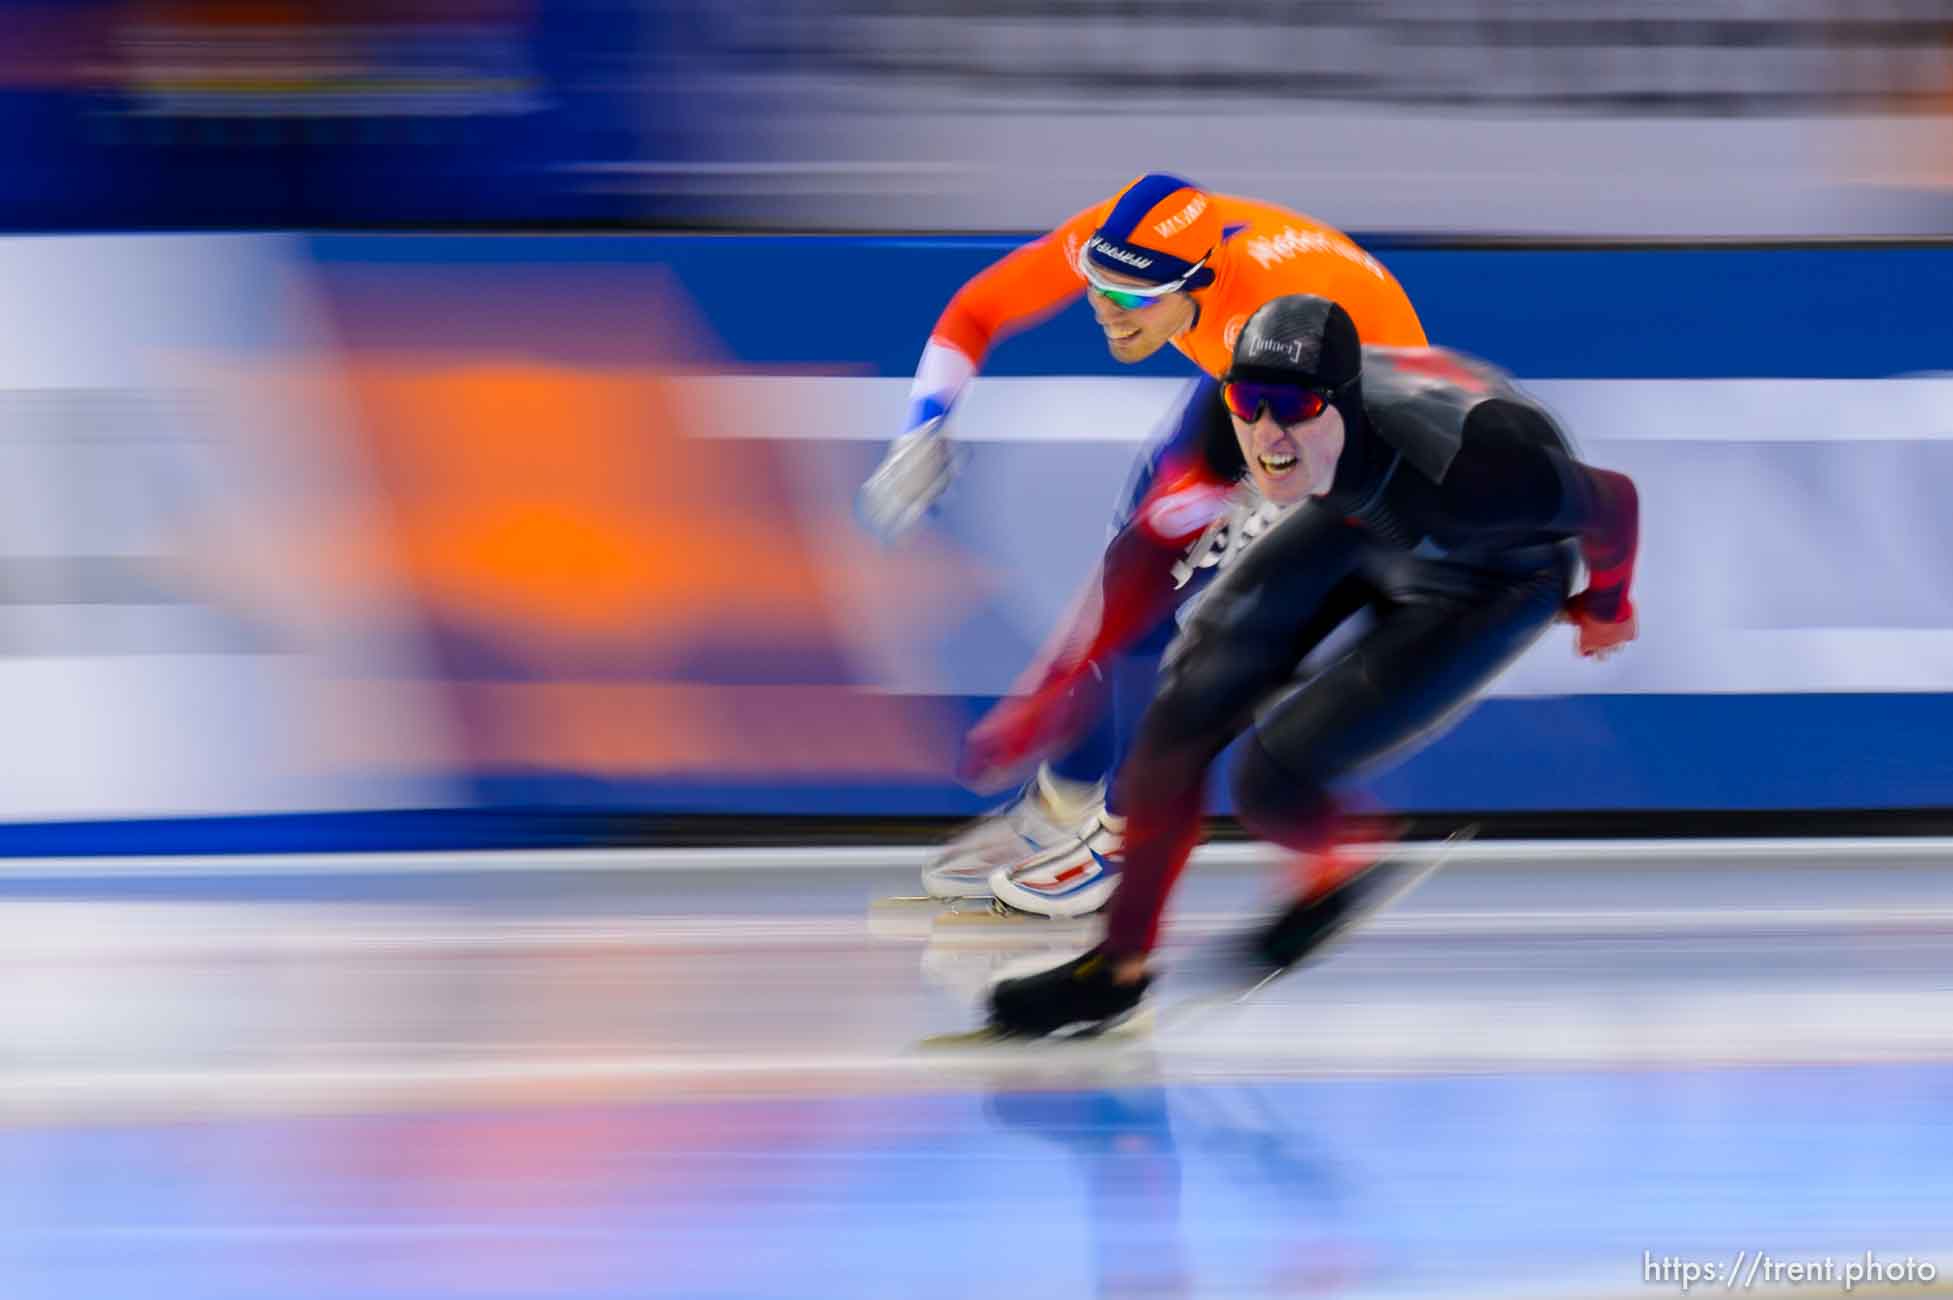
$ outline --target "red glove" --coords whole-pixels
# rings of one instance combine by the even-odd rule
[[[1049,670],[1051,674],[1026,694],[1004,699],[969,732],[958,774],[963,783],[980,792],[1009,787],[1012,776],[1033,761],[1046,757],[1080,734],[1100,703],[1094,665],[1107,662],[1170,614],[1178,598],[1171,571],[1187,545],[1211,524],[1226,504],[1228,485],[1214,481],[1210,470],[1197,465],[1190,469],[1164,469],[1132,520],[1108,546],[1098,577],[1099,599],[1081,603],[1084,621],[1059,642],[1076,647]]]
[[[996,792],[1020,781],[1028,765],[1053,753],[1076,736],[1092,704],[1092,691],[1073,688],[1081,683],[1073,676],[1050,682],[1031,694],[1004,698],[969,732],[958,772],[959,780],[978,793]]]
[[[1638,633],[1638,622],[1632,602],[1625,596],[1608,593],[1604,602],[1591,590],[1585,590],[1569,598],[1560,617],[1576,629],[1576,649],[1584,657],[1605,658],[1635,638]],[[1604,617],[1596,606],[1604,603],[1611,617]]]

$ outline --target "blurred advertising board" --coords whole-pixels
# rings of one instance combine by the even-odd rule
[[[883,551],[852,525],[851,494],[898,423],[915,354],[943,300],[1002,245],[978,239],[371,236],[64,237],[0,240],[0,263],[20,305],[0,337],[0,447],[10,459],[0,558],[0,688],[15,716],[0,818],[18,822],[416,810],[902,814],[967,812],[981,803],[949,780],[961,727],[1019,671],[1090,568],[1129,461],[1187,381],[1175,358],[1119,371],[1079,307],[1001,346],[955,418],[970,464],[940,518],[909,544]],[[1939,754],[1953,715],[1953,599],[1936,573],[1951,541],[1938,487],[1953,474],[1953,378],[1933,372],[1953,330],[1931,310],[1953,284],[1953,248],[1385,250],[1439,339],[1505,364],[1567,421],[1588,458],[1632,472],[1644,489],[1643,640],[1604,666],[1577,661],[1564,632],[1549,634],[1451,738],[1376,779],[1377,794],[1408,810],[1903,808],[1953,804],[1953,768]],[[817,313],[780,285],[854,286]]]

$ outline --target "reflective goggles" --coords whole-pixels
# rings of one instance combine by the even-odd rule
[[[1247,381],[1235,381],[1222,384],[1222,398],[1230,413],[1245,423],[1254,424],[1264,406],[1279,426],[1289,427],[1317,418],[1328,406],[1331,395],[1320,390],[1292,385]]]
[[[1185,275],[1173,281],[1154,286],[1139,286],[1112,283],[1103,279],[1087,255],[1081,254],[1078,259],[1079,268],[1091,289],[1121,310],[1130,311],[1146,307],[1172,294],[1179,292],[1204,266],[1206,258],[1194,264]]]

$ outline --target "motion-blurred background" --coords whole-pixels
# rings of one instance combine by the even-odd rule
[[[1953,513],[1953,0],[287,0],[0,0],[0,1294],[11,1300],[446,1300],[450,1297],[1643,1296],[1758,1262],[1945,1263],[1953,1009],[1947,840],[1512,842],[1496,834],[1945,830],[1953,800]],[[978,268],[1151,169],[1294,207],[1356,233],[1406,285],[1433,339],[1503,365],[1561,415],[1588,459],[1633,474],[1645,503],[1638,644],[1593,665],[1556,629],[1445,742],[1371,782],[1392,809],[1488,822],[1482,840],[1331,960],[1238,1011],[1108,1051],[946,1062],[911,1045],[969,1024],[997,963],[1087,943],[1085,928],[870,920],[869,902],[914,891],[926,833],[982,804],[949,778],[963,726],[1014,679],[1093,564],[1131,458],[1192,374],[1175,352],[1122,370],[1081,306],[997,348],[953,423],[970,462],[938,520],[887,550],[855,527],[851,498],[901,420],[911,373],[937,312]],[[1188,876],[1168,933],[1168,968],[1263,903],[1253,850],[1220,844]]]
[[[1366,232],[1676,236],[1936,234],[1942,226],[1951,13],[1938,0],[1716,0],[1687,4],[1658,0],[1385,0],[1361,5],[1310,0],[1212,7],[1171,0],[744,0],[343,0],[339,3],[139,0],[8,0],[0,90],[5,97],[3,220],[15,228],[491,225],[606,222],[798,231],[1032,231],[1140,171],[1172,162],[1214,187],[1304,203],[1322,218]]]
[[[0,699],[12,719],[0,811],[22,848],[172,847],[574,841],[640,834],[635,814],[964,814],[978,805],[946,778],[962,723],[1012,679],[1088,570],[1127,462],[1189,372],[1175,353],[1122,372],[1077,308],[996,351],[958,421],[972,464],[934,530],[894,552],[870,547],[849,518],[850,494],[898,423],[909,372],[938,310],[969,273],[1150,168],[1294,206],[1363,236],[1407,286],[1433,338],[1505,365],[1561,412],[1590,457],[1636,474],[1648,501],[1643,642],[1598,669],[1549,637],[1448,745],[1381,779],[1379,794],[1410,811],[1892,809],[1953,803],[1939,739],[1953,723],[1953,603],[1943,578],[1953,253],[1931,241],[1949,227],[1953,5],[1824,2],[1271,4],[863,0],[417,0],[387,4],[8,0],[0,9],[0,450]]]

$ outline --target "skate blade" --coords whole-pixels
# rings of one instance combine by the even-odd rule
[[[936,918],[937,925],[944,927],[1014,925],[1028,925],[1041,928],[1085,928],[1096,922],[1099,914],[1093,913],[1077,917],[1055,917],[1019,910],[993,898],[981,908],[961,909],[940,913]]]
[[[921,1040],[917,1045],[918,1049],[927,1052],[950,1051],[968,1048],[991,1047],[1007,1045],[1018,1046],[1027,1045],[1036,1040],[1006,1034],[986,1026],[970,1031],[929,1036]]]
[[[1237,993],[1234,1000],[1243,1002],[1277,980],[1325,957],[1364,924],[1398,903],[1447,864],[1458,849],[1473,840],[1478,832],[1477,824],[1469,824],[1446,837],[1426,861],[1410,859],[1393,864],[1386,859],[1383,867],[1401,866],[1397,881],[1388,884],[1373,896],[1359,901],[1355,908],[1296,960],[1262,977],[1248,989]],[[1359,876],[1338,888],[1349,888],[1361,882],[1363,877]]]
[[[933,927],[928,941],[931,951],[948,952],[960,950],[999,952],[1012,951],[1049,954],[1063,953],[1071,954],[1091,948],[1098,940],[1101,928],[1089,921],[1051,921],[1040,917],[1018,922],[998,917],[993,920],[960,920],[940,919]]]
[[[881,899],[870,904],[867,919],[868,934],[873,939],[919,941],[952,946],[993,944],[999,942],[1053,944],[1081,942],[1088,947],[1098,924],[1098,915],[1076,918],[1053,918],[1014,910],[992,900],[940,900],[930,897]]]
[[[1157,1010],[1150,1004],[1143,1004],[1131,1012],[1089,1030],[1042,1037],[1011,1034],[986,1026],[963,1032],[931,1036],[920,1041],[917,1049],[928,1053],[969,1049],[1002,1049],[1006,1051],[1045,1052],[1087,1048],[1091,1045],[1148,1037],[1157,1023]]]
[[[943,899],[926,895],[894,896],[870,901],[867,915],[869,937],[897,939],[928,939],[937,917],[989,909],[993,900],[986,896],[960,899]]]
[[[1195,994],[1169,1003],[1158,1024],[1160,1030],[1180,1029],[1249,1005],[1273,984],[1324,958],[1369,920],[1396,904],[1449,862],[1456,850],[1474,840],[1479,826],[1470,823],[1444,839],[1427,862],[1408,861],[1401,879],[1357,907],[1299,958],[1285,966],[1269,970],[1233,988]]]
[[[1420,863],[1413,859],[1406,864],[1407,868],[1396,883],[1388,886],[1375,897],[1361,904],[1343,924],[1329,933],[1332,940],[1343,935],[1352,927],[1395,905],[1450,862],[1458,850],[1476,838],[1479,826],[1470,824],[1454,832],[1441,842],[1428,861]]]

